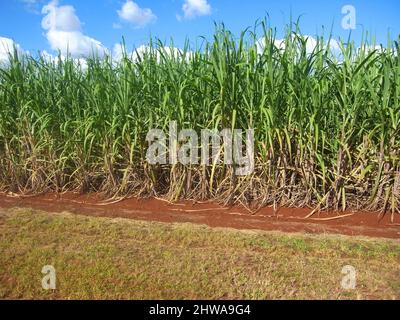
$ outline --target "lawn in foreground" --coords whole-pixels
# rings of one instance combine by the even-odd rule
[[[373,298],[400,299],[400,241],[342,237],[297,235],[211,228],[189,224],[168,224],[120,219],[86,217],[67,213],[55,214],[24,209],[0,210],[0,298],[37,299],[286,299],[368,299]],[[56,268],[57,288],[53,291],[45,291],[41,285],[43,275],[41,271],[44,265],[52,265]],[[341,288],[342,268],[351,264],[357,271],[356,290],[345,290]]]

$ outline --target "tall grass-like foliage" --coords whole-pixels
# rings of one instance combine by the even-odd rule
[[[263,25],[261,42],[253,31],[244,31],[238,39],[222,26],[217,26],[213,41],[205,42],[198,48],[190,48],[188,44],[180,51],[165,47],[161,42],[151,42],[145,54],[124,54],[121,60],[89,58],[84,66],[70,57],[54,59],[23,57],[11,53],[9,63],[0,68],[0,190],[24,194],[51,191],[103,192],[108,198],[124,196],[159,196],[174,201],[181,199],[213,199],[225,204],[242,204],[250,207],[273,206],[308,206],[323,210],[343,210],[348,208],[385,211],[395,213],[400,211],[400,66],[399,49],[396,42],[387,48],[373,49],[366,42],[358,46],[351,42],[340,44],[340,53],[331,51],[329,39],[319,38],[313,52],[307,51],[307,41],[296,28],[288,28],[283,47],[276,45],[275,32]],[[149,165],[145,158],[148,145],[145,139],[149,129],[158,128],[168,132],[169,121],[177,121],[178,127],[192,129],[255,128],[255,171],[251,176],[239,177],[234,175],[234,167],[216,163],[209,166],[195,165]]]

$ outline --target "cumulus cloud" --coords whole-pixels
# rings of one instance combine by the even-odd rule
[[[260,54],[262,54],[265,48],[265,38],[260,38],[256,43],[257,52]],[[274,46],[279,49],[284,50],[285,48],[285,43],[284,39],[275,39],[274,42]]]
[[[338,58],[341,57],[342,53],[342,51],[341,47],[340,42],[335,39],[330,39],[328,43],[330,50],[334,56]]]
[[[113,23],[112,25],[113,29],[121,29],[122,27],[122,25],[118,23]]]
[[[208,0],[185,0],[185,1],[182,7],[183,13],[183,17],[186,19],[192,19],[199,16],[203,16],[210,15],[211,13],[211,5],[206,1]],[[179,21],[181,16],[177,16]]]
[[[60,55],[56,56],[44,50],[40,52],[40,56],[42,59],[48,63],[56,63],[56,64],[60,61],[64,62],[65,60],[66,62],[67,57],[63,55]],[[83,71],[87,71],[88,67],[87,59],[82,57],[80,58],[73,58],[72,61],[74,62],[75,66],[79,68]]]
[[[121,44],[118,43],[114,45],[112,52],[112,56],[114,60],[118,61],[122,59],[124,54],[125,50]]]
[[[64,55],[70,54],[75,57],[83,57],[94,54],[96,55],[103,56],[108,50],[98,41],[86,35],[82,31],[81,23],[75,12],[74,7],[69,5],[59,6],[57,0],[55,0],[43,7],[42,12],[45,16],[42,21],[42,28],[46,30],[46,37],[52,49],[59,51]]]
[[[10,54],[13,55],[14,53],[14,49],[15,49],[18,55],[23,55],[24,51],[19,44],[16,43],[11,39],[3,37],[0,37],[0,65],[2,64],[6,64],[9,62]]]
[[[332,37],[329,41],[323,44],[323,49],[326,50],[329,46],[329,50],[333,57],[340,59],[342,56],[342,50],[339,41],[333,38]],[[307,38],[306,46],[306,50],[307,54],[310,54],[314,52],[316,47],[318,43],[316,39],[311,36],[305,36],[305,38]]]
[[[131,0],[127,0],[122,6],[121,10],[116,10],[121,20],[128,22],[134,25],[135,27],[140,28],[145,26],[150,23],[154,22],[157,18],[155,14],[153,13],[151,9],[147,8],[140,8],[138,4]]]
[[[380,45],[373,45],[363,44],[365,45],[361,45],[358,49],[357,47],[358,52],[362,52],[363,51],[369,53],[373,51],[374,51],[377,53],[382,53],[386,51],[388,51],[388,49]],[[395,52],[395,50],[392,51]]]
[[[156,57],[156,58],[159,63],[161,59],[161,55],[167,56],[179,60],[184,59],[188,62],[193,56],[193,52],[190,51],[185,53],[187,54],[183,58],[184,51],[178,48],[174,47],[169,47],[165,46],[157,48],[153,48],[153,52],[150,46],[146,45],[142,45],[138,47],[129,53],[120,43],[116,43],[113,48],[113,52],[112,56],[114,61],[117,62],[121,60],[125,56],[133,61],[137,61],[139,58],[143,58],[147,54],[153,53]]]
[[[40,14],[40,5],[42,1],[43,0],[19,0],[24,6],[24,7],[28,12],[36,14]]]
[[[314,37],[310,36],[304,36],[304,38],[306,42],[306,50],[307,54],[310,54],[314,52],[318,44],[317,40]]]
[[[308,35],[305,35],[301,37],[305,40],[305,46],[306,52],[308,55],[312,54],[315,50],[318,44],[318,40],[313,37]],[[329,42],[329,48],[332,54],[337,57],[341,54],[341,49],[339,43],[336,39],[330,39]],[[275,39],[274,42],[274,46],[278,49],[283,51],[286,47],[285,39]],[[261,54],[264,51],[265,47],[265,39],[261,37],[256,43],[257,48],[257,52]],[[326,43],[325,45],[324,43],[324,48],[328,48],[328,43]]]

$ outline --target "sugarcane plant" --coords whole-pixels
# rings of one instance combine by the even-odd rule
[[[116,59],[112,55],[88,57],[84,60],[60,54],[56,57],[21,55],[16,50],[9,55],[9,62],[0,66],[0,191],[32,195],[41,192],[98,192],[108,198],[160,196],[174,202],[181,199],[214,200],[226,205],[240,204],[253,209],[265,206],[310,207],[319,210],[340,210],[353,209],[389,212],[393,215],[400,212],[400,63],[398,41],[389,42],[384,48],[364,39],[358,46],[351,39],[335,42],[335,51],[331,37],[318,37],[311,51],[297,24],[287,26],[284,39],[277,42],[276,31],[262,22],[251,29],[247,29],[237,38],[222,25],[217,25],[212,40],[201,39],[200,44],[191,47],[188,40],[180,50],[152,38],[144,51],[128,52],[123,43],[122,57]],[[149,164],[146,160],[146,133],[155,127],[167,131],[170,121],[176,121],[178,127],[199,131],[203,129],[255,129],[255,170],[248,176],[235,176],[233,166],[220,161],[209,164]]]

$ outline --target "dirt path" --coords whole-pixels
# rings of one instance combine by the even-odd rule
[[[296,232],[314,234],[339,234],[400,239],[400,216],[396,215],[393,224],[389,214],[381,217],[376,213],[361,212],[327,213],[315,214],[311,219],[304,219],[312,210],[296,208],[295,209],[281,208],[276,212],[271,208],[264,208],[255,214],[249,213],[246,209],[237,207],[225,208],[213,203],[195,204],[188,202],[173,204],[155,199],[129,199],[114,203],[104,204],[97,195],[80,195],[69,193],[63,195],[49,194],[31,197],[19,197],[0,194],[0,207],[6,208],[17,207],[23,207],[55,212],[69,211],[73,213],[91,216],[118,217],[142,220],[165,222],[187,222],[207,225],[213,227],[225,227],[239,229],[275,230],[285,232]]]

